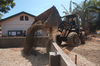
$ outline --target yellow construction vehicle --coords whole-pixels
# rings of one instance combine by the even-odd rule
[[[78,16],[75,14],[64,16],[64,20],[62,21],[60,16],[55,6],[52,7],[38,16],[35,18],[35,22],[32,23],[34,24],[40,21],[41,21],[42,25],[45,25],[45,28],[50,27],[54,27],[56,29],[60,32],[60,34],[56,34],[55,42],[59,45],[61,45],[62,41],[66,42],[68,45],[69,46],[75,46],[79,44],[79,39],[81,39],[81,43],[85,43],[85,33],[83,29],[82,31],[82,26],[81,28],[78,20]]]

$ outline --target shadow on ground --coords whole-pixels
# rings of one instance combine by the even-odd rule
[[[79,44],[75,46],[71,47],[69,47],[67,43],[62,43],[60,47],[64,49],[63,50],[67,49],[69,51],[73,51],[74,48],[84,45],[83,43],[82,45],[80,41]]]
[[[42,52],[44,51],[40,49],[41,50],[34,50],[35,54],[34,55],[33,50],[30,55],[27,55],[23,53],[23,49],[21,52],[22,52],[22,56],[29,61],[32,65],[33,66],[48,66],[49,64],[49,53]]]
[[[69,47],[67,43],[62,43],[60,47],[64,48],[70,51],[71,51],[75,48],[73,47]]]

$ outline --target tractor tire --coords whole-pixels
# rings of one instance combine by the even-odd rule
[[[77,33],[76,32],[73,32],[69,33],[69,34],[67,38],[67,42],[68,46],[72,47],[73,46],[77,46],[79,43],[79,37]]]
[[[58,34],[56,34],[55,38],[55,42],[59,45],[61,45],[62,41],[60,39],[60,35]]]
[[[85,44],[85,33],[86,32],[82,31],[81,36],[81,44]]]

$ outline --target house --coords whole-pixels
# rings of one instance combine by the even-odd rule
[[[27,30],[35,20],[34,18],[37,17],[33,15],[25,12],[21,12],[19,13],[18,13],[7,18],[0,20],[0,23],[2,31],[2,36],[23,36],[23,33],[26,32],[27,32]]]
[[[11,36],[25,36],[23,35],[27,34],[27,30],[32,24],[35,20],[34,18],[37,17],[33,15],[26,12],[21,12],[19,13],[18,13],[7,18],[0,20],[1,30],[2,30],[1,33],[2,31],[2,36],[6,37]],[[35,33],[38,33],[35,35],[40,36],[47,36],[48,35],[46,31],[44,30],[39,30]]]

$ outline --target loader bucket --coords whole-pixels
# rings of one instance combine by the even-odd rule
[[[55,6],[52,7],[38,16],[36,17],[35,18],[35,22],[33,24],[39,21],[43,22],[41,23],[44,24],[47,26],[52,26],[57,28],[58,26],[61,22],[61,18]]]

